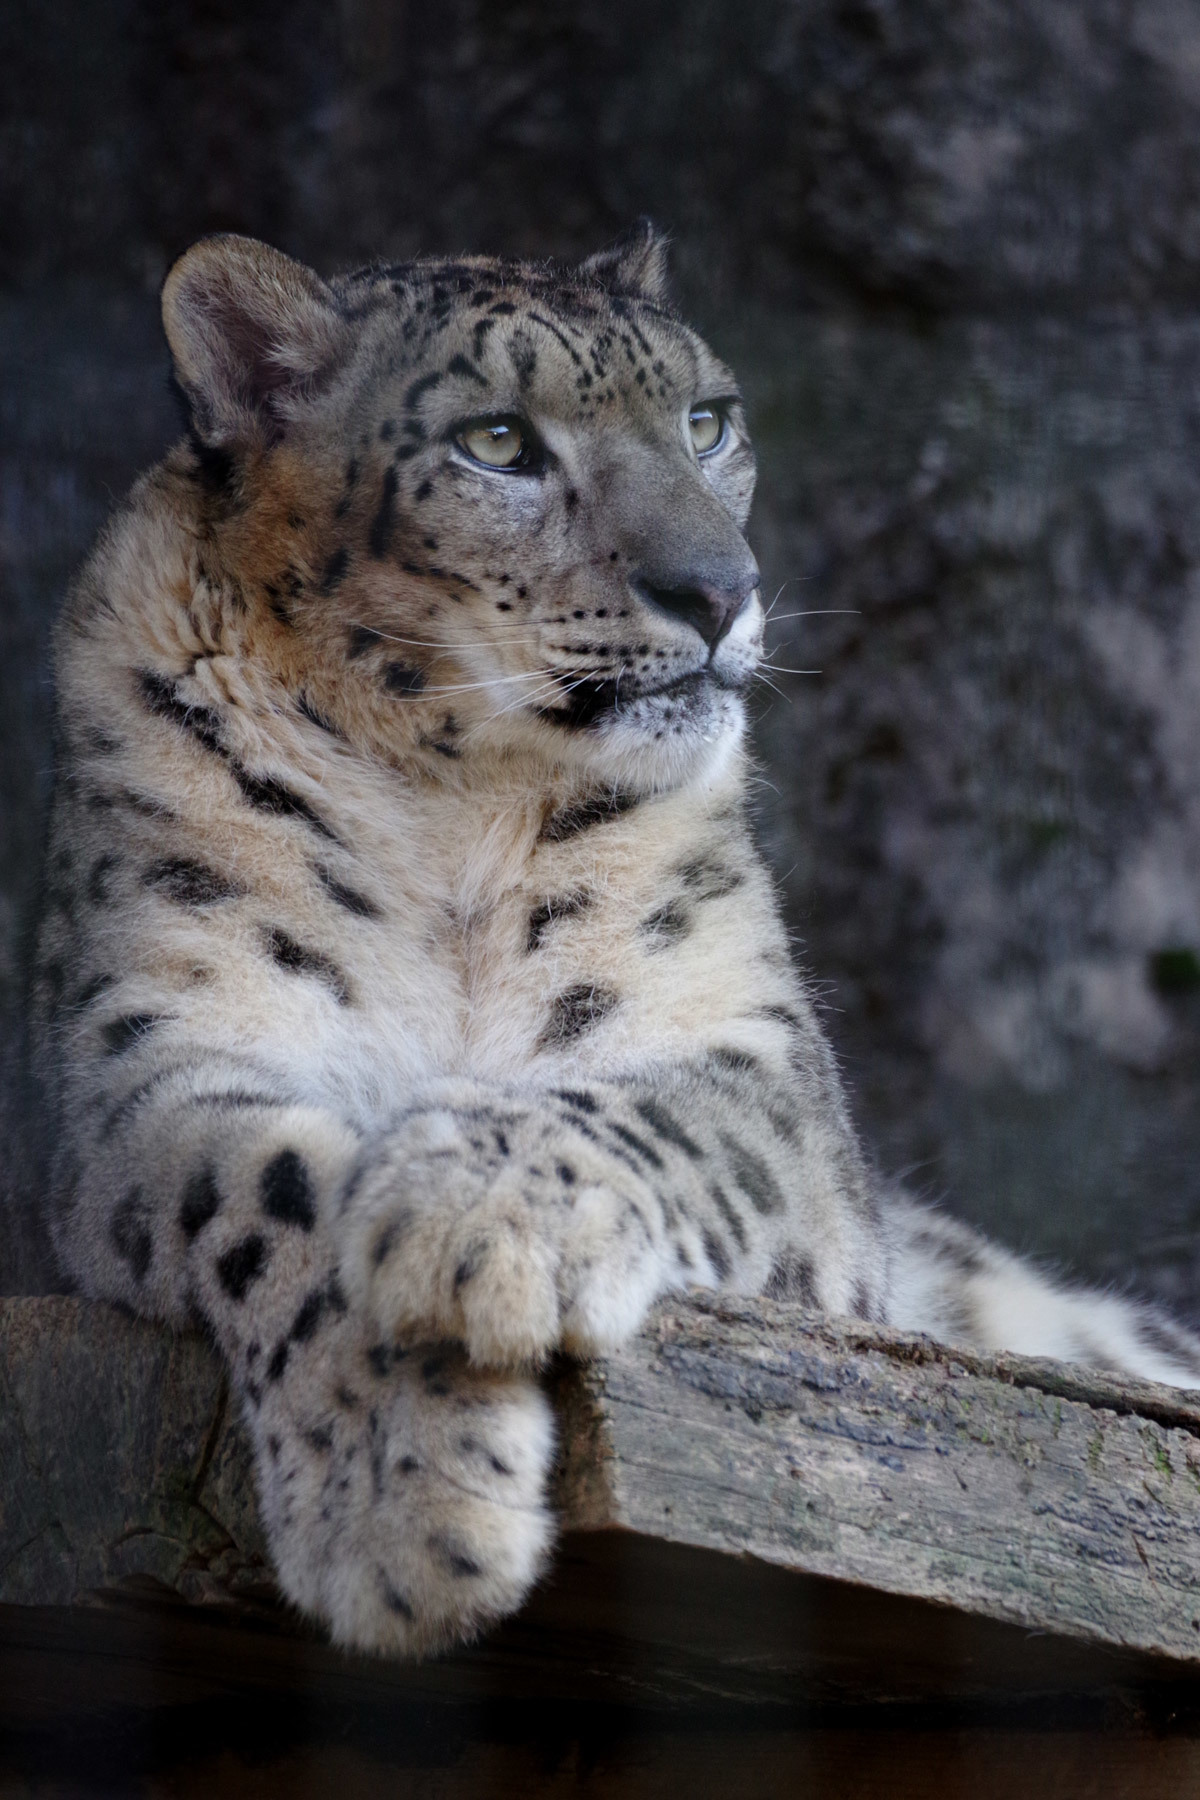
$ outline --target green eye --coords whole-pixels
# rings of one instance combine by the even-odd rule
[[[710,402],[692,408],[688,418],[689,430],[693,446],[699,456],[715,450],[725,435],[725,421],[719,408]]]
[[[476,461],[490,468],[505,469],[521,466],[529,460],[527,436],[519,422],[511,419],[485,419],[470,423],[459,434],[458,441],[463,449]]]

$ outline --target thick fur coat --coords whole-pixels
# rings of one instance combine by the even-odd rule
[[[1200,1384],[1200,1345],[1149,1309],[1064,1288],[873,1179],[745,817],[744,698],[762,649],[758,572],[743,536],[755,466],[735,379],[668,304],[660,240],[648,228],[576,268],[474,258],[373,268],[329,283],[259,243],[207,239],[176,264],[163,292],[166,327],[191,434],[133,490],[77,583],[58,631],[58,766],[36,984],[37,1057],[55,1145],[50,1221],[61,1262],[81,1289],[179,1324],[201,1320],[227,1359],[254,1440],[263,1512],[283,1589],[346,1644],[415,1653],[449,1643],[520,1603],[552,1539],[543,1493],[554,1439],[536,1368],[556,1349],[585,1354],[621,1341],[662,1293],[695,1284],[790,1295],[813,1307]]]

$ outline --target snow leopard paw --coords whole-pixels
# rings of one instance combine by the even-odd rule
[[[442,1344],[403,1350],[359,1343],[340,1356],[336,1377],[267,1399],[254,1419],[261,1505],[281,1586],[288,1598],[324,1624],[336,1642],[347,1649],[413,1656],[433,1653],[466,1639],[518,1607],[545,1565],[554,1532],[543,1494],[555,1443],[548,1401],[533,1382],[520,1376],[472,1369],[459,1348]]]
[[[382,1335],[399,1343],[449,1337],[465,1344],[473,1363],[504,1366],[540,1360],[557,1348],[594,1354],[629,1338],[658,1294],[689,1279],[668,1239],[661,1204],[651,1189],[571,1129],[571,1122],[533,1115],[499,1117],[439,1106],[411,1117],[360,1179],[342,1223],[342,1278],[354,1303]]]

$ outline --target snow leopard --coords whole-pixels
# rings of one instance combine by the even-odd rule
[[[382,262],[330,280],[260,242],[229,234],[201,240],[167,274],[162,315],[188,432],[119,508],[73,587],[56,630],[56,772],[35,972],[34,1061],[48,1121],[48,1222],[65,1277],[81,1292],[208,1335],[226,1362],[253,1447],[260,1508],[282,1593],[343,1646],[398,1655],[441,1651],[517,1608],[545,1566],[554,1531],[545,1493],[556,1440],[540,1373],[553,1355],[598,1355],[630,1338],[656,1299],[695,1286],[771,1296],[956,1342],[1080,1359],[1168,1382],[1200,1385],[1200,1341],[1151,1307],[1060,1283],[880,1179],[864,1153],[807,977],[798,970],[748,815],[747,691],[764,651],[760,571],[745,536],[756,465],[737,380],[672,303],[664,237],[648,224],[578,264],[465,256]]]

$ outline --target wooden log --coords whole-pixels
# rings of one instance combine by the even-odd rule
[[[1132,1648],[1183,1674],[1200,1666],[1200,1397],[1019,1357],[984,1358],[858,1324],[818,1319],[785,1305],[702,1294],[661,1305],[637,1340],[601,1362],[559,1367],[552,1379],[563,1439],[555,1493],[568,1534],[566,1561],[614,1531],[669,1563],[696,1552],[743,1572],[751,1558],[759,1593],[803,1575],[1053,1635],[1058,1643]],[[185,1601],[261,1612],[272,1607],[273,1586],[255,1511],[248,1447],[219,1366],[205,1343],[73,1298],[0,1302],[0,1606],[73,1607],[148,1583]]]

